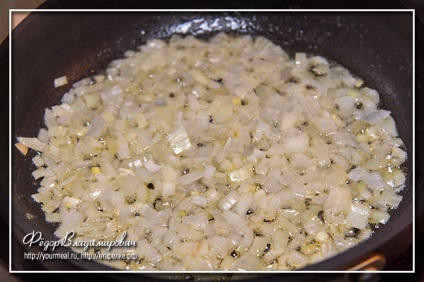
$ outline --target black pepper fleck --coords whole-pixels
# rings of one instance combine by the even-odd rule
[[[270,218],[272,219],[264,219],[263,221],[267,223],[273,222],[275,218]]]
[[[182,172],[183,175],[187,174],[188,172],[189,174],[190,169],[189,168],[185,168]]]
[[[363,104],[360,102],[359,102],[355,104],[355,106],[358,110],[362,110],[363,108]]]
[[[324,216],[324,212],[325,211],[321,210],[317,213],[318,218],[323,222],[325,222]]]
[[[299,81],[297,78],[292,77],[287,81],[289,82],[297,84]]]
[[[357,238],[361,232],[361,230],[357,228],[354,227],[349,229],[347,234],[345,234],[345,237],[350,238]]]
[[[128,205],[135,203],[136,202],[136,198],[134,197],[128,197],[127,200],[127,204],[130,204]]]

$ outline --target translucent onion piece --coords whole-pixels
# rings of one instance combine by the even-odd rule
[[[24,154],[30,155],[35,166],[31,175],[41,183],[32,198],[41,205],[47,221],[60,223],[54,235],[63,240],[69,231],[76,231],[75,241],[115,242],[127,231],[126,241],[136,241],[136,248],[101,248],[100,253],[138,255],[136,260],[103,260],[99,261],[118,269],[145,271],[215,271],[257,271],[297,269],[327,258],[356,245],[373,234],[372,224],[386,224],[390,217],[390,210],[399,207],[407,180],[402,165],[408,156],[390,112],[378,107],[380,99],[377,91],[366,87],[363,80],[325,58],[297,52],[292,59],[279,47],[266,38],[246,36],[233,37],[221,32],[206,42],[191,36],[173,36],[168,40],[153,39],[137,49],[126,51],[123,57],[111,62],[102,74],[84,78],[75,83],[62,98],[62,103],[44,111],[44,127],[39,130],[37,137],[18,137],[16,147]],[[177,28],[184,33],[190,26],[183,25]],[[56,81],[57,87],[65,82],[63,78]],[[79,253],[84,249],[72,248]]]

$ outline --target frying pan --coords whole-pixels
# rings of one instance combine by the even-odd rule
[[[262,35],[280,45],[291,55],[298,51],[322,55],[344,66],[365,80],[366,85],[379,91],[383,108],[391,110],[408,153],[409,157],[404,167],[407,174],[406,188],[402,191],[403,199],[398,209],[392,211],[389,223],[378,230],[370,239],[347,251],[324,261],[307,267],[302,270],[346,270],[379,253],[389,262],[412,243],[413,175],[412,157],[414,153],[413,142],[413,91],[412,14],[401,12],[208,12],[185,12],[47,12],[30,14],[12,33],[12,115],[11,141],[2,139],[3,144],[14,143],[17,136],[36,136],[43,123],[44,109],[59,103],[61,96],[73,83],[106,67],[108,62],[122,56],[125,50],[133,49],[152,38],[168,38],[171,34],[180,33],[187,27],[186,33],[195,35],[205,39],[219,31],[241,34]],[[20,243],[24,235],[36,230],[41,231],[47,240],[55,240],[53,233],[56,226],[46,222],[39,205],[31,200],[31,195],[36,193],[38,183],[31,178],[33,167],[31,160],[34,154],[23,156],[11,147],[12,227],[13,235]],[[66,261],[42,261],[47,270],[111,270],[107,267],[93,262],[72,260]],[[1,201],[2,216],[6,216],[8,204],[7,174],[2,170]],[[45,7],[61,8],[65,7],[82,8],[79,2],[68,3],[50,2]],[[54,89],[53,79],[63,75],[67,76],[69,85]],[[3,44],[1,66],[2,78],[7,67],[5,43]],[[421,189],[417,189],[415,196],[418,202],[423,202]],[[3,83],[1,87],[3,97],[7,96],[8,90]],[[2,114],[4,118],[7,111],[4,102]],[[69,252],[60,247],[56,252]],[[219,19],[217,28],[211,24]],[[34,215],[32,219],[27,218],[27,214]]]

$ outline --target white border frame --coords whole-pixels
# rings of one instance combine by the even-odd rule
[[[172,274],[226,274],[268,274],[291,273],[295,274],[300,273],[353,273],[357,274],[364,273],[406,273],[415,273],[415,264],[416,260],[415,251],[415,158],[415,49],[415,9],[274,9],[192,9],[9,9],[9,143],[9,221],[9,273],[104,273],[117,274],[136,273],[143,274],[143,273],[163,275]],[[323,271],[316,270],[312,271],[213,271],[125,271],[121,270],[101,271],[80,270],[74,271],[53,270],[41,271],[17,270],[12,270],[11,264],[12,260],[12,250],[11,246],[12,238],[12,172],[12,129],[12,50],[12,14],[15,12],[109,12],[294,12],[375,12],[403,12],[408,13],[412,12],[413,42],[413,69],[412,94],[413,120],[412,145],[413,149],[412,164],[412,187],[413,191],[412,214],[413,219],[412,226],[412,270],[388,271],[351,271],[347,270]]]

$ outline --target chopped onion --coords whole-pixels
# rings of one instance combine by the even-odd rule
[[[227,255],[230,245],[229,239],[221,236],[214,236],[207,239],[209,245],[219,256],[224,257]]]
[[[240,216],[233,212],[229,210],[222,212],[222,218],[231,225],[234,227],[232,228],[239,228],[244,226],[247,224],[246,220],[242,219]]]
[[[103,136],[107,129],[107,124],[105,120],[100,116],[96,116],[93,120],[86,134],[86,136],[94,139],[98,139]]]
[[[68,82],[67,77],[65,76],[60,76],[62,77],[55,78],[54,81],[54,87],[56,87],[56,88],[67,84]]]
[[[15,147],[24,155],[26,155],[28,151],[28,147],[25,145],[21,143],[15,143]]]
[[[225,211],[230,209],[240,198],[240,197],[236,191],[234,190],[232,190],[229,194],[224,197],[218,204],[218,206],[221,210]]]
[[[245,180],[252,176],[252,168],[248,166],[246,167],[245,167],[235,170],[232,171],[228,174],[231,181],[234,182],[240,182]]]
[[[192,198],[192,202],[197,205],[203,208],[207,207],[208,199],[202,196],[193,196]]]
[[[253,203],[254,199],[253,193],[249,192],[244,192],[246,193],[241,194],[240,198],[236,202],[235,211],[239,216],[243,218],[247,213],[247,212],[251,207]]]
[[[371,207],[360,204],[352,203],[351,208],[347,217],[347,222],[353,227],[360,229],[365,229],[365,228],[369,221],[369,219],[371,212]]]
[[[175,129],[172,133],[168,135],[168,141],[175,154],[178,154],[190,148],[191,144],[188,136],[187,133],[183,127],[180,127]]]
[[[306,153],[308,149],[309,145],[309,136],[305,133],[303,133],[291,138],[290,137],[285,140],[283,144],[284,149],[289,153]]]
[[[327,258],[352,247],[371,236],[370,224],[385,224],[390,218],[389,210],[399,206],[406,180],[402,164],[408,157],[390,112],[379,108],[379,92],[363,86],[363,80],[354,76],[345,68],[331,64],[325,58],[298,52],[292,59],[279,47],[263,37],[240,36],[235,38],[221,33],[206,42],[191,36],[172,36],[168,42],[154,38],[138,49],[126,51],[123,58],[112,61],[102,75],[84,78],[74,84],[62,98],[62,103],[44,111],[44,124],[36,138],[18,137],[17,148],[25,155],[28,149],[39,151],[32,160],[37,169],[32,172],[34,179],[40,179],[40,186],[32,198],[41,205],[48,221],[61,223],[54,234],[62,240],[70,230],[76,231],[75,241],[115,241],[127,231],[127,239],[137,243],[136,248],[112,248],[109,253],[137,254],[137,260],[107,260],[99,261],[117,269],[157,271],[232,270],[251,271],[297,269]]]
[[[205,166],[204,173],[204,177],[207,179],[213,179],[214,175],[216,171],[216,170],[215,166],[210,165],[206,164]]]
[[[17,137],[18,142],[23,145],[34,150],[38,151],[43,152],[45,146],[41,141],[36,138]]]
[[[196,229],[204,229],[208,224],[207,214],[205,212],[197,214],[193,215],[184,216],[182,222],[188,224],[192,226]]]
[[[41,156],[40,155],[36,155],[32,160],[32,161],[34,164],[35,165],[38,167],[44,166],[44,162]]]
[[[115,85],[115,86],[109,89],[110,90],[105,90],[99,93],[100,96],[103,101],[107,102],[111,102],[114,98],[119,96],[123,94],[122,90],[120,86],[121,85]]]
[[[177,180],[180,185],[185,186],[194,182],[200,179],[204,176],[203,172],[197,171],[193,172],[191,172],[179,177],[178,180]]]
[[[337,186],[332,188],[330,193],[324,205],[324,208],[332,210],[335,214],[339,213],[339,212],[348,210],[350,208],[350,204],[352,200],[352,197],[351,190],[347,188],[341,187],[337,187]]]
[[[163,178],[165,182],[170,182],[176,179],[178,175],[174,168],[173,167],[169,165],[164,165],[161,171],[163,175]]]
[[[371,210],[370,218],[371,222],[376,223],[380,223],[385,224],[389,220],[390,216],[388,212],[381,211],[377,210]]]
[[[390,115],[390,111],[384,110],[378,110],[368,115],[363,117],[362,120],[370,124],[382,124],[384,119],[388,117]]]
[[[144,165],[150,172],[156,172],[160,170],[163,166],[155,163],[152,159],[150,159],[148,160],[144,163]]]

